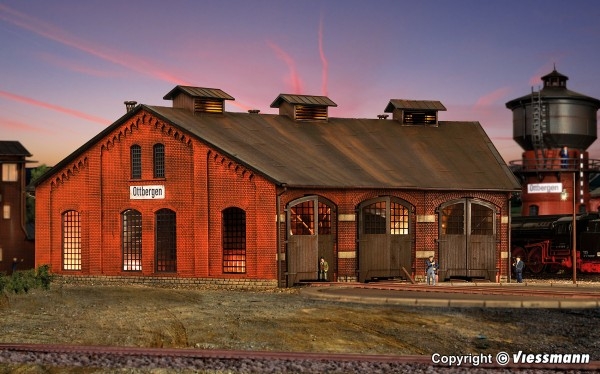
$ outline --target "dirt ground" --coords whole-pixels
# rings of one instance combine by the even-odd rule
[[[88,345],[133,346],[249,350],[290,351],[410,355],[488,353],[495,354],[502,350],[513,354],[520,350],[531,353],[589,353],[593,360],[600,360],[600,335],[596,332],[600,322],[600,309],[561,310],[525,309],[436,308],[356,304],[306,298],[296,289],[261,291],[165,288],[138,286],[95,286],[53,285],[50,291],[36,289],[27,294],[10,294],[0,299],[0,342],[81,344]]]

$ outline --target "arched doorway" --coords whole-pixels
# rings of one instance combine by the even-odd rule
[[[334,281],[337,273],[337,263],[335,255],[335,234],[336,210],[333,203],[319,196],[308,196],[289,202],[287,209],[287,231],[288,235],[286,261],[287,259],[287,285],[291,286],[302,281],[314,281],[318,279],[318,263],[321,256],[329,263],[329,269],[326,280]]]
[[[359,249],[358,253],[359,281],[363,282],[377,278],[386,278],[399,277],[405,274],[403,268],[408,270],[412,269],[412,238],[410,217],[411,207],[408,203],[396,198],[387,196],[365,201],[359,205],[360,216],[359,221]]]
[[[496,207],[492,204],[472,198],[465,198],[448,202],[440,206],[439,215],[439,261],[440,269],[438,273],[440,280],[452,278],[483,278],[495,281],[497,252],[496,247]]]

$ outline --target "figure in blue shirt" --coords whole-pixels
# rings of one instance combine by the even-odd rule
[[[517,256],[514,265],[516,278],[518,283],[522,283],[523,281],[522,275],[524,267],[524,262],[522,261],[521,260],[520,256]]]
[[[565,169],[568,167],[568,160],[569,156],[568,149],[565,145],[561,150],[560,152],[561,162],[561,166],[564,170]]]
[[[436,271],[439,267],[439,265],[435,262],[434,257],[435,256],[429,256],[429,257],[426,261],[426,272],[427,284],[430,285],[435,285],[436,283]]]

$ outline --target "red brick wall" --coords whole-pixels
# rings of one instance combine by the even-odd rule
[[[248,171],[184,133],[142,113],[125,124],[88,150],[77,160],[38,187],[37,221],[36,264],[51,264],[53,271],[63,273],[106,275],[139,274],[122,271],[121,240],[121,213],[128,209],[137,209],[142,215],[142,275],[162,275],[154,272],[154,213],[163,207],[176,211],[177,275],[184,277],[239,277],[262,279],[276,279],[275,188],[261,176]],[[247,274],[222,275],[221,210],[233,206],[245,209],[247,216]],[[81,212],[82,238],[82,271],[61,271],[61,213],[71,209]],[[143,200],[130,200],[129,185],[165,185],[165,199]],[[157,142],[165,145],[165,178],[153,179],[153,146]],[[142,179],[130,180],[130,147],[135,144],[140,145],[142,150]]]
[[[271,279],[284,279],[285,263],[276,261],[279,235],[279,253],[285,253],[285,222],[277,231],[276,222],[277,212],[283,215],[288,202],[307,195],[319,195],[333,202],[337,208],[337,215],[354,215],[361,202],[380,196],[395,196],[415,207],[411,217],[411,230],[414,234],[413,260],[417,252],[434,251],[437,255],[438,221],[436,210],[442,203],[467,196],[467,193],[407,190],[329,189],[283,189],[193,137],[145,113],[140,112],[39,186],[36,191],[36,265],[51,264],[53,272],[80,275],[135,276],[174,276],[154,272],[154,214],[158,209],[167,208],[176,212],[177,242],[177,277]],[[237,207],[246,211],[246,274],[224,274],[222,269],[221,212],[228,207]],[[143,272],[122,272],[121,267],[121,213],[128,209],[136,209],[142,213],[143,247]],[[81,212],[83,260],[82,271],[61,271],[61,213],[70,208]],[[357,216],[354,221],[342,220],[337,223],[336,262],[337,280],[356,280]],[[498,265],[505,276],[509,270],[501,259],[501,252],[508,250],[508,226],[501,219],[509,214],[506,193],[470,192],[468,196],[493,203],[499,211],[497,222],[499,242],[497,248]],[[129,200],[129,185],[165,185],[166,198],[159,200]],[[153,179],[152,146],[157,143],[165,144],[165,179]],[[142,147],[142,180],[130,180],[130,148],[134,143]],[[424,274],[424,262],[418,257],[409,271],[413,276]],[[435,222],[417,222],[417,216],[435,216]],[[275,206],[280,193],[280,207]]]

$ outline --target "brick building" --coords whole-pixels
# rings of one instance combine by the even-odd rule
[[[34,246],[33,239],[29,237],[26,227],[25,201],[26,197],[26,168],[27,158],[32,156],[19,141],[0,141],[0,204],[2,208],[0,220],[0,272],[11,274],[13,270],[29,269],[33,267],[34,259]]]
[[[303,280],[316,280],[318,259],[323,256],[329,263],[328,281],[347,281],[424,275],[424,258],[434,253],[441,261],[440,278],[472,277],[496,280],[508,275],[509,197],[521,188],[478,122],[438,121],[438,112],[446,109],[439,101],[390,100],[384,110],[393,116],[381,115],[373,119],[330,118],[328,108],[337,105],[326,96],[279,95],[270,106],[279,109],[279,114],[262,114],[257,110],[241,113],[225,111],[225,102],[234,98],[221,90],[178,85],[163,98],[172,101],[172,107],[141,105],[126,101],[127,113],[50,170],[36,183],[36,265],[50,264],[55,273],[82,276],[97,276],[271,282],[287,287]]]

